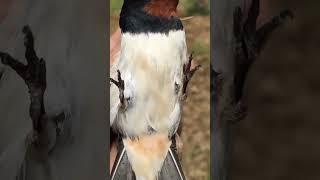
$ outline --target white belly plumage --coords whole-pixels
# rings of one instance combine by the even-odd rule
[[[119,60],[112,66],[111,73],[111,77],[115,80],[117,75],[116,71],[120,70],[121,76],[125,83],[124,92],[125,98],[130,98],[128,107],[124,110],[119,109],[120,102],[118,87],[112,84],[110,88],[110,105],[111,109],[110,116],[110,124],[121,134],[131,137],[140,137],[137,139],[123,138],[124,146],[128,156],[132,168],[135,173],[137,180],[155,180],[162,167],[162,164],[168,152],[172,141],[167,137],[173,135],[176,131],[180,122],[181,106],[179,96],[181,92],[177,93],[177,86],[182,87],[183,75],[183,66],[187,61],[187,50],[184,31],[173,31],[166,34],[155,33],[143,34],[134,34],[126,33],[122,34],[121,45],[121,52]],[[155,133],[149,135],[150,129]]]
[[[183,71],[183,66],[187,61],[187,51],[184,31],[181,30],[177,31],[171,31],[167,34],[153,33],[143,33],[139,34],[123,33],[121,41],[121,52],[119,60],[112,66],[111,73],[111,77],[116,79],[116,70],[120,70],[122,78],[125,83],[125,89],[124,91],[125,97],[130,97],[130,104],[125,111],[118,111],[120,102],[118,89],[115,85],[111,85],[110,92],[110,105],[111,109],[110,118],[110,124],[115,127],[120,132],[129,136],[139,136],[147,133],[150,128],[159,133],[173,133],[178,125],[180,120],[180,113],[181,109],[178,95],[175,90],[176,86],[175,84],[182,85]]]

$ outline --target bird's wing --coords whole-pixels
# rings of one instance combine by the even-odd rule
[[[134,174],[131,167],[128,157],[123,144],[122,141],[119,141],[118,144],[118,148],[117,146],[118,151],[111,173],[111,180],[130,180],[130,179],[134,180]]]
[[[176,149],[171,146],[164,162],[161,170],[159,176],[159,180],[169,180],[167,179],[174,180],[184,180],[186,179],[181,166],[180,161],[177,154]]]

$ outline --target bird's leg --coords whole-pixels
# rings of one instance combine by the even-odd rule
[[[287,10],[282,11],[279,15],[274,17],[269,21],[264,24],[258,28],[257,25],[257,21],[260,11],[260,0],[253,0],[249,9],[248,16],[244,16],[244,11],[239,7],[236,8],[234,12],[233,23],[235,42],[235,50],[234,54],[235,66],[235,72],[233,86],[233,96],[232,101],[234,109],[234,114],[238,114],[239,119],[245,117],[246,109],[246,104],[242,103],[243,89],[244,85],[250,68],[256,61],[259,54],[263,48],[271,33],[287,21],[288,18],[293,19],[293,14],[291,11]]]
[[[12,57],[7,53],[0,52],[0,55],[2,64],[10,66],[19,76],[25,76],[26,71],[27,67],[23,64],[17,60]]]
[[[41,131],[43,122],[42,121],[44,115],[45,117],[44,100],[43,96],[46,88],[46,68],[45,63],[43,59],[39,59],[36,54],[34,48],[34,40],[32,32],[28,26],[24,26],[23,31],[25,36],[24,41],[24,45],[26,49],[25,55],[27,62],[27,66],[12,57],[8,53],[4,53],[0,52],[0,56],[3,64],[8,66],[12,68],[25,82],[29,89],[30,97],[31,102],[29,112],[31,118],[33,122],[33,128],[37,133]]]
[[[44,129],[46,125],[47,117],[45,110],[44,103],[44,94],[47,86],[46,81],[46,68],[45,61],[42,59],[37,57],[36,53],[34,49],[34,38],[32,32],[28,26],[24,26],[23,30],[24,36],[25,34],[24,41],[24,45],[26,49],[25,53],[25,57],[27,61],[27,66],[17,60],[7,53],[0,52],[0,57],[3,64],[8,66],[12,68],[25,82],[28,88],[30,96],[30,101],[31,101],[29,109],[29,113],[32,120],[33,128],[33,132],[34,140],[36,144],[42,144],[39,139],[39,134],[46,133]]]
[[[117,77],[118,81],[117,81],[112,78],[110,78],[111,82],[117,86],[119,90],[119,97],[121,105],[121,107],[125,109],[127,107],[128,103],[127,103],[125,98],[124,95],[124,88],[125,86],[124,81],[121,77],[121,73],[120,70],[117,70]]]
[[[44,124],[45,123],[41,121],[46,114],[44,106],[44,94],[47,86],[46,81],[46,68],[45,61],[37,56],[34,47],[34,40],[33,35],[29,27],[25,26],[23,29],[23,33],[25,34],[24,43],[26,50],[25,55],[27,62],[27,73],[23,78],[28,87],[30,94],[31,103],[29,111],[34,120],[34,129],[39,133],[43,128]]]
[[[182,95],[181,99],[184,100],[187,98],[187,87],[189,82],[193,76],[196,71],[202,66],[200,65],[195,66],[197,67],[191,68],[191,67],[193,59],[192,53],[189,57],[188,63],[183,65],[183,82],[182,91]]]

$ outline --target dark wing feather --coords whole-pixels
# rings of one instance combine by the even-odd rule
[[[163,165],[162,169],[159,176],[159,180],[184,180],[186,179],[182,170],[178,156],[175,150],[171,146],[170,149],[164,162]]]
[[[118,151],[116,159],[114,163],[113,168],[111,174],[111,180],[136,180],[134,173],[131,166],[126,152],[125,151],[124,144],[123,146],[122,140],[119,139],[118,142],[118,148],[117,146]]]

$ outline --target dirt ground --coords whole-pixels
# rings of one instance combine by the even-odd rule
[[[277,0],[270,1],[265,0],[263,4],[263,13],[260,19],[268,18],[285,8],[290,8],[295,13],[295,19],[282,27],[274,33],[260,57],[257,63],[252,67],[247,84],[246,90],[249,104],[249,116],[235,127],[235,138],[234,151],[232,159],[230,179],[233,180],[318,180],[320,177],[320,143],[318,142],[320,138],[320,118],[319,114],[320,100],[320,60],[319,56],[320,44],[320,24],[319,1]]]
[[[191,82],[188,90],[189,94],[187,101],[183,108],[183,119],[182,140],[183,144],[182,155],[182,165],[186,175],[189,180],[206,180],[210,179],[210,101],[209,97],[210,93],[210,81],[209,62],[210,53],[209,55],[210,43],[210,19],[208,15],[196,15],[191,19],[182,22],[186,30],[188,49],[189,53],[194,52],[195,59],[202,65],[202,69],[199,70],[194,77]],[[118,23],[118,11],[114,11],[111,15],[111,27],[110,32],[113,32]],[[188,13],[182,10],[181,17],[190,16],[192,12]],[[184,8],[182,3],[182,8]]]
[[[182,153],[183,159],[183,165],[187,175],[190,180],[195,180],[210,179],[210,102],[210,73],[209,68],[210,64],[209,55],[209,50],[207,53],[201,52],[197,54],[196,47],[193,49],[195,52],[195,59],[204,67],[195,76],[189,88],[189,98],[183,109],[183,123],[182,140],[184,144]],[[209,34],[210,28],[209,23],[209,17],[204,17],[196,16],[188,22],[185,22],[185,26],[187,34],[188,46],[191,47],[199,41],[203,42],[206,48],[209,48],[210,38]]]

